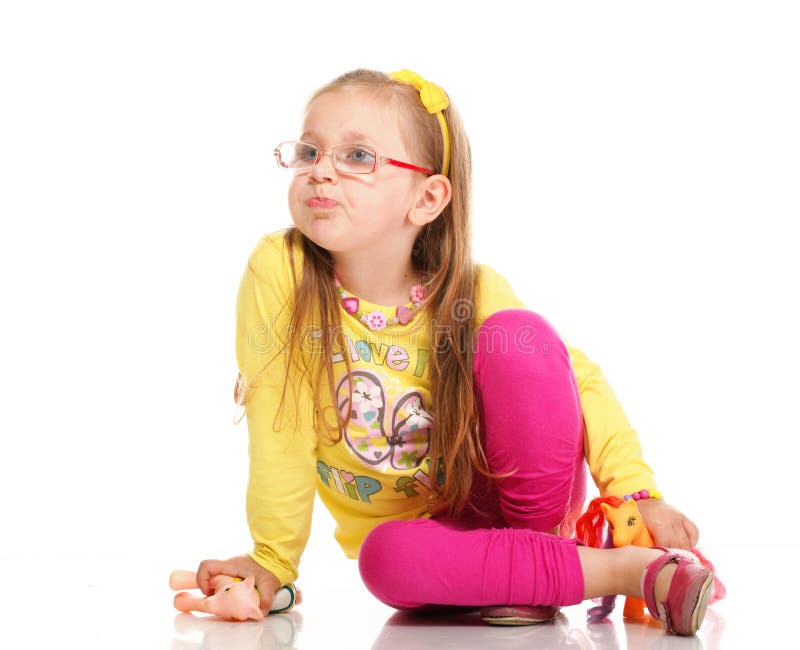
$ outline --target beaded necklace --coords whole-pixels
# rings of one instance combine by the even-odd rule
[[[416,311],[423,303],[425,299],[423,284],[416,284],[410,288],[411,304],[397,306],[394,317],[387,318],[384,312],[379,310],[364,312],[360,309],[360,302],[358,297],[348,294],[343,287],[338,277],[334,272],[334,281],[340,296],[342,304],[346,312],[356,316],[373,331],[384,329],[388,325],[406,324],[412,321]],[[425,278],[423,275],[423,283]]]

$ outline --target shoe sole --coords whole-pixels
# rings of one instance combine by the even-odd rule
[[[512,626],[517,626],[534,625],[548,622],[554,619],[551,618],[543,619],[536,619],[513,616],[508,616],[506,617],[482,617],[482,620],[491,625]]]
[[[694,635],[699,628],[704,618],[714,583],[714,575],[710,572],[700,589],[697,604],[692,613],[690,624],[691,628],[690,634]]]
[[[481,615],[482,620],[491,625],[516,626],[535,625],[551,621],[558,616],[559,612],[558,608],[553,609],[553,615],[544,615],[536,616],[537,610],[543,608],[533,608],[510,606],[497,606],[483,609]]]

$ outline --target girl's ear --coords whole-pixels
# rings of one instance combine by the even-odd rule
[[[416,203],[409,212],[409,218],[415,225],[423,226],[437,218],[449,203],[452,197],[452,187],[448,178],[440,173],[427,178],[424,183],[420,185]]]

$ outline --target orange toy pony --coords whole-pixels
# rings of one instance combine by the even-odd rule
[[[628,545],[651,547],[655,545],[652,537],[644,522],[636,503],[638,499],[651,497],[646,490],[623,498],[611,496],[599,497],[591,501],[586,511],[576,522],[576,528],[578,539],[589,546],[599,548],[620,547]],[[630,618],[640,618],[644,616],[645,603],[641,598],[627,597],[622,616]],[[600,607],[592,608],[589,612],[590,619],[603,619],[613,610],[615,595],[603,598]],[[714,588],[709,604],[724,597],[726,592],[722,583],[716,577]],[[690,550],[699,559],[701,563],[715,573],[713,565],[695,548]],[[608,525],[609,537],[604,546],[602,534],[605,523]]]
[[[602,547],[601,533],[603,526],[603,518],[607,522],[609,533],[613,541],[613,547],[619,547],[630,545],[645,547],[653,547],[654,541],[644,523],[634,499],[624,500],[618,497],[609,496],[594,499],[589,505],[586,512],[576,523],[577,534],[580,540],[590,546]],[[644,615],[645,604],[643,599],[628,596],[623,611],[623,617],[640,618]]]

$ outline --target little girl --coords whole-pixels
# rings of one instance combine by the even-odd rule
[[[292,172],[288,206],[295,226],[265,236],[251,254],[239,290],[237,308],[237,402],[245,407],[250,438],[247,513],[255,548],[250,553],[224,561],[206,559],[198,568],[198,585],[207,596],[212,575],[254,576],[267,613],[273,592],[298,577],[297,568],[309,534],[315,491],[337,521],[335,537],[349,558],[357,558],[365,586],[384,603],[399,609],[478,608],[489,623],[528,624],[554,618],[560,606],[611,593],[645,598],[650,613],[677,634],[694,634],[703,617],[714,576],[685,552],[699,537],[695,524],[661,499],[635,433],[599,368],[580,351],[565,344],[548,320],[524,307],[505,280],[488,265],[474,264],[471,255],[471,165],[469,144],[459,117],[442,88],[407,70],[392,74],[356,69],[316,91],[307,105],[300,140],[282,143],[274,150],[278,164]],[[585,499],[584,460],[602,495],[638,495],[641,513],[659,548],[594,549],[575,542],[574,525]]]

